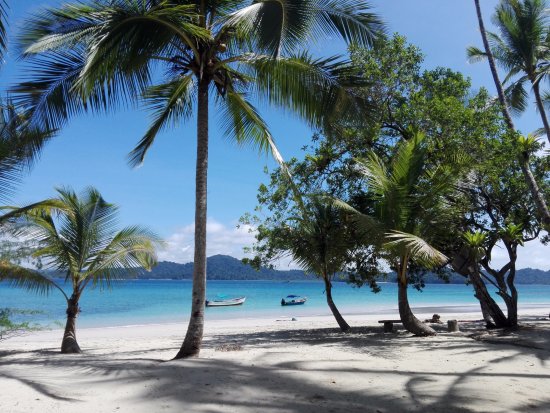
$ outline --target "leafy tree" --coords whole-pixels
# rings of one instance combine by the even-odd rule
[[[265,123],[249,99],[253,97],[296,113],[312,125],[324,124],[336,113],[350,116],[358,105],[346,89],[353,81],[348,65],[336,58],[315,59],[300,50],[316,37],[333,35],[368,47],[382,29],[381,23],[363,0],[259,0],[148,0],[144,1],[105,0],[83,3],[75,3],[53,10],[47,10],[30,20],[21,38],[24,56],[32,64],[30,80],[16,88],[20,101],[33,112],[35,120],[57,128],[67,117],[83,110],[102,110],[119,102],[139,98],[152,110],[153,120],[150,128],[129,156],[132,166],[141,163],[159,132],[169,125],[190,120],[195,110],[197,115],[197,143],[195,245],[192,309],[186,337],[176,358],[193,356],[199,354],[203,333],[205,293],[206,254],[207,181],[209,106],[212,95],[221,115],[226,134],[241,144],[251,144],[263,149],[271,148],[277,160],[281,160]],[[154,67],[162,66],[167,76],[158,84]]]
[[[469,178],[469,184],[463,188],[466,198],[467,208],[459,232],[465,229],[468,235],[466,244],[473,252],[469,258],[473,263],[468,264],[466,273],[476,290],[476,294],[483,307],[493,320],[487,320],[489,326],[504,327],[515,327],[517,323],[518,292],[515,286],[516,266],[518,255],[518,247],[539,237],[543,229],[539,221],[515,153],[515,138],[505,133],[501,136],[481,141],[473,138],[462,142],[472,168]],[[531,168],[544,191],[548,190],[548,160],[531,157]],[[502,246],[508,257],[507,262],[498,269],[491,261],[494,250]],[[491,284],[505,303],[507,310],[507,316],[502,312],[493,298],[487,293],[485,284]],[[533,139],[524,139],[525,150],[532,152],[540,150],[540,145]],[[452,232],[453,228],[447,227]]]
[[[350,327],[341,314],[335,304],[332,295],[332,281],[344,271],[349,269],[350,262],[358,251],[357,236],[352,230],[342,213],[329,201],[318,196],[311,196],[299,205],[293,205],[291,210],[297,215],[280,214],[268,217],[264,220],[251,220],[249,216],[242,219],[244,223],[256,225],[256,243],[251,250],[254,255],[254,259],[244,259],[244,263],[250,263],[258,269],[261,265],[269,265],[274,261],[289,256],[305,271],[322,279],[324,283],[327,303],[340,328],[344,332],[348,331]]]
[[[149,269],[156,264],[155,248],[159,243],[158,238],[148,230],[137,226],[126,227],[120,230],[116,230],[116,217],[118,209],[115,205],[106,202],[96,189],[89,188],[80,197],[70,189],[57,189],[59,206],[55,208],[34,207],[30,209],[14,210],[11,215],[19,218],[17,234],[23,235],[37,242],[38,248],[33,255],[42,259],[46,267],[58,270],[66,274],[65,281],[70,283],[72,291],[69,296],[60,285],[45,275],[22,267],[17,267],[5,262],[0,262],[0,281],[7,280],[11,285],[39,293],[47,294],[53,289],[57,289],[67,301],[67,320],[61,347],[61,353],[81,353],[76,337],[76,320],[80,310],[79,301],[86,287],[110,287],[112,282],[129,269]]]
[[[527,108],[527,99],[529,94],[525,87],[525,83],[530,83],[536,100],[537,108],[541,116],[547,138],[550,142],[550,126],[546,114],[540,86],[550,73],[547,66],[550,55],[550,22],[546,0],[502,0],[497,7],[493,20],[500,33],[487,33],[492,54],[497,63],[508,71],[504,83],[511,83],[506,91],[511,108],[521,112]],[[487,53],[475,47],[470,47],[467,52],[471,60],[475,61],[487,58]]]
[[[19,310],[7,308],[2,308],[0,311],[0,341],[7,339],[11,337],[26,333],[30,331],[35,331],[40,329],[39,327],[27,321],[15,322],[11,319],[15,316],[25,316],[39,313],[38,311],[30,310]]]

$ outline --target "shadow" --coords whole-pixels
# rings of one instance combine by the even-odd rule
[[[521,387],[538,386],[549,381],[550,372],[534,365],[533,354],[540,360],[547,359],[548,349],[523,348],[507,344],[495,346],[490,343],[469,338],[478,326],[461,325],[462,333],[443,333],[435,337],[417,338],[403,331],[386,334],[378,327],[354,328],[346,334],[332,328],[310,330],[301,328],[292,328],[260,332],[209,335],[204,343],[203,358],[165,361],[176,353],[178,346],[170,346],[159,350],[143,342],[142,348],[129,351],[97,347],[80,355],[68,356],[53,352],[50,348],[31,351],[4,350],[0,354],[0,378],[15,380],[56,402],[55,412],[71,411],[84,403],[93,403],[100,393],[101,403],[112,411],[119,405],[125,411],[143,412],[174,411],[218,413],[224,412],[294,412],[298,413],[339,412],[353,413],[434,412],[448,413],[457,412],[539,412],[550,411],[550,398],[540,391],[535,398],[521,395]],[[71,386],[56,392],[51,384],[52,375],[60,383],[70,383],[80,390],[71,392]],[[32,377],[34,368],[40,368],[45,377]],[[517,368],[517,360],[522,360],[521,368]]]

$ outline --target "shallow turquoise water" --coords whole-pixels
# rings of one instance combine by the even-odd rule
[[[170,280],[135,280],[117,283],[111,291],[89,290],[84,292],[81,301],[82,312],[79,318],[79,326],[87,327],[180,322],[187,319],[190,310],[191,282]],[[324,283],[317,281],[274,282],[270,281],[208,281],[207,297],[211,299],[220,294],[230,297],[247,296],[244,306],[206,309],[206,319],[252,318],[330,314],[324,294]],[[430,284],[421,293],[411,288],[409,293],[411,304],[416,310],[428,313],[437,312],[459,312],[480,311],[471,286],[451,284]],[[375,295],[367,288],[354,288],[344,283],[334,283],[333,297],[343,314],[374,314],[395,313],[397,308],[397,285],[388,283],[381,284],[382,291]],[[42,297],[0,284],[0,307],[40,310],[44,313],[28,317],[29,321],[52,326],[55,321],[63,322],[65,315],[65,300],[59,292],[53,291],[49,297]],[[550,285],[519,285],[520,309],[532,309],[547,315],[550,308]],[[281,307],[280,299],[289,294],[295,294],[308,297],[307,303],[302,306]]]

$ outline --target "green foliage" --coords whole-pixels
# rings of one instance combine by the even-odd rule
[[[6,308],[0,308],[0,341],[4,340],[17,335],[23,334],[27,332],[40,330],[39,326],[35,325],[28,321],[15,322],[12,320],[14,316],[26,316],[38,314],[40,313],[40,311],[34,310],[22,310]]]

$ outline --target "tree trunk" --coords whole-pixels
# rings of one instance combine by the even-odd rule
[[[479,27],[488,61],[499,99],[503,116],[506,123],[511,133],[516,133],[516,129],[512,120],[501,82],[499,78],[492,52],[489,45],[481,11],[479,0],[474,0],[477,14]],[[543,224],[546,228],[550,228],[550,213],[545,200],[531,171],[528,163],[529,159],[528,153],[520,156],[520,163],[523,174],[532,196]]]
[[[534,201],[539,215],[544,228],[546,229],[550,229],[550,213],[547,206],[544,196],[539,187],[531,171],[529,164],[529,154],[524,153],[520,155],[519,163]]]
[[[496,328],[496,326],[493,321],[492,317],[491,317],[489,309],[485,301],[481,300],[479,300],[482,316],[486,324],[486,328],[488,329],[492,329]],[[477,293],[476,296],[477,298]]]
[[[508,326],[508,320],[494,299],[490,295],[479,273],[479,270],[475,270],[470,273],[470,281],[474,287],[475,297],[480,301],[480,305],[485,308],[494,322],[494,327],[500,328]]]
[[[407,291],[408,285],[406,275],[406,271],[408,259],[407,256],[401,260],[401,265],[398,274],[398,303],[400,318],[406,330],[415,335],[420,336],[427,336],[434,335],[437,333],[432,328],[425,324],[415,317],[409,305]]]
[[[76,335],[76,321],[78,314],[80,310],[78,304],[78,298],[73,295],[67,302],[68,306],[66,311],[67,319],[64,333],[61,348],[61,353],[67,354],[76,353],[81,353],[81,350],[77,342]]]
[[[532,82],[533,86],[533,90],[536,100],[537,107],[541,116],[547,138],[550,143],[550,125],[547,118],[545,109],[544,104],[540,95],[540,88],[539,83],[535,81],[536,82]]]
[[[349,325],[342,316],[338,309],[333,301],[332,295],[331,290],[332,292],[332,285],[329,279],[325,276],[324,278],[327,303],[339,326],[342,332],[346,332],[350,330],[350,326]]]
[[[177,359],[198,356],[202,344],[204,325],[204,314],[206,291],[206,236],[207,214],[207,183],[208,161],[208,125],[209,81],[204,78],[200,80],[198,91],[197,126],[196,196],[195,203],[195,230],[192,305],[190,318],[186,335],[180,350],[175,358]]]

